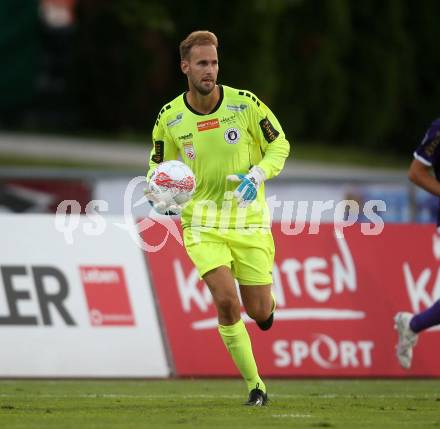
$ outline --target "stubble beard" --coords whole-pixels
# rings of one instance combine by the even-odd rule
[[[215,88],[216,87],[216,83],[214,80],[212,86],[208,88],[200,84],[198,84],[194,82],[192,82],[195,89],[198,93],[204,96],[206,96],[210,94]]]

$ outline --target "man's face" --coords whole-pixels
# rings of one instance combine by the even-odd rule
[[[196,46],[198,45],[192,47],[188,59],[182,60],[181,65],[183,73],[187,75],[189,81],[190,89],[194,89],[204,96],[210,94],[215,87],[218,73],[218,59],[216,46],[210,45]]]

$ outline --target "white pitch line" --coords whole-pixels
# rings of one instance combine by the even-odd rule
[[[313,416],[309,414],[275,414],[271,416],[275,418],[310,418]]]
[[[0,398],[18,398],[26,396],[32,396],[36,398],[47,398],[51,399],[62,398],[89,398],[98,399],[102,398],[129,399],[144,399],[148,400],[161,399],[213,399],[230,399],[242,398],[244,395],[220,395],[198,394],[186,394],[180,395],[176,394],[148,395],[110,394],[74,394],[70,395],[66,394],[37,394],[30,392],[21,392],[23,393],[12,394],[4,393],[0,394]],[[303,394],[270,394],[270,398],[290,399],[297,399],[301,398],[314,399],[354,399],[377,398],[381,399],[392,398],[410,399],[423,398],[438,398],[439,394],[422,394],[418,395],[400,394],[360,394],[350,395],[328,394],[317,395]]]

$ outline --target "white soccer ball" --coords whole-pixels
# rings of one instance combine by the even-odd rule
[[[149,183],[150,191],[158,202],[162,202],[167,206],[178,206],[182,207],[191,199],[196,187],[196,182],[195,177],[192,171],[187,165],[180,161],[174,160],[162,162],[153,173]]]

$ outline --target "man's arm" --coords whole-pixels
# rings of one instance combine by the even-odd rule
[[[160,200],[154,192],[150,182],[151,177],[156,169],[162,162],[170,160],[176,160],[178,157],[178,150],[173,140],[167,131],[166,125],[159,115],[152,133],[152,140],[153,146],[149,157],[148,166],[148,171],[146,175],[146,187],[144,191],[146,196],[150,203],[158,213],[166,215],[175,215],[180,213],[181,207],[174,203],[165,202]]]
[[[249,129],[260,146],[264,158],[256,165],[263,170],[266,180],[278,175],[284,166],[285,161],[289,154],[290,149],[290,145],[286,138],[281,126],[279,122],[271,110],[262,102],[258,100],[258,103],[251,103],[251,108],[249,114],[251,114]]]
[[[259,146],[262,157],[256,165],[252,166],[247,174],[234,174],[227,176],[227,180],[241,182],[233,194],[237,198],[239,207],[246,207],[256,199],[259,188],[263,182],[279,174],[283,167],[290,150],[290,146],[280,125],[276,117],[266,105],[260,101],[252,93],[246,93],[247,97],[252,99],[250,106],[246,111],[248,116],[248,125],[251,134]]]
[[[153,129],[152,136],[152,140],[153,146],[149,158],[149,167],[147,175],[147,181],[150,179],[152,174],[159,164],[165,161],[178,159],[178,149],[167,131],[167,127],[164,118],[159,117]]]
[[[440,197],[440,183],[431,173],[431,167],[427,165],[416,159],[415,158],[412,162],[408,171],[408,176],[409,180],[418,186],[431,193],[435,195]]]

